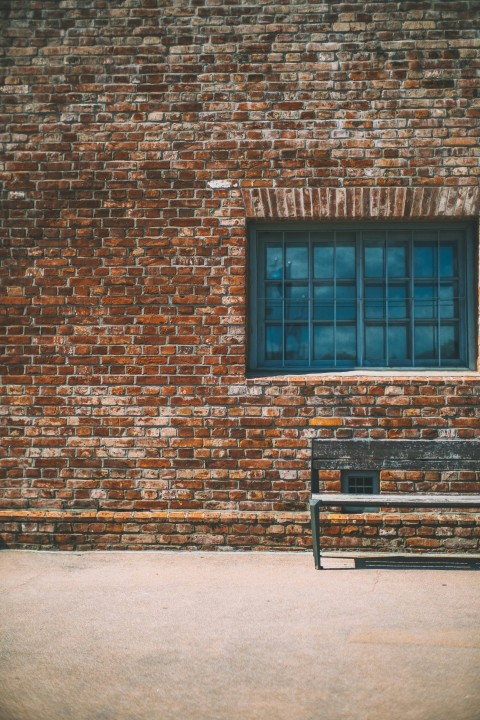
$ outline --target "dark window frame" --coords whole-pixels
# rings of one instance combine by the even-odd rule
[[[473,224],[463,221],[446,221],[442,223],[438,221],[376,223],[368,222],[346,223],[338,222],[312,223],[298,222],[268,223],[264,222],[252,224],[249,229],[248,261],[249,265],[249,317],[248,350],[249,370],[263,373],[338,372],[353,370],[386,370],[427,371],[475,369],[476,355],[476,295],[473,291],[475,284],[476,248],[474,252]],[[366,236],[376,233],[398,233],[399,231],[410,233],[410,239],[407,243],[409,256],[408,276],[403,279],[408,286],[408,315],[402,322],[408,330],[407,344],[413,344],[414,329],[422,324],[413,313],[413,262],[412,257],[414,242],[422,244],[421,238],[414,241],[412,232],[429,234],[447,231],[462,232],[462,238],[458,251],[458,277],[454,280],[459,283],[458,318],[455,322],[459,329],[459,358],[442,362],[439,352],[435,360],[422,363],[415,360],[412,352],[410,362],[365,362],[365,327],[375,327],[375,322],[365,321],[364,312],[365,290],[369,282],[366,278],[363,250],[367,245]],[[321,233],[338,235],[344,233],[355,238],[355,304],[363,309],[357,313],[354,321],[357,337],[357,353],[354,361],[318,361],[313,358],[313,330],[322,324],[313,319],[313,290],[322,283],[314,276],[313,248]],[[282,234],[282,247],[308,244],[308,276],[305,281],[308,286],[309,321],[300,323],[308,326],[308,361],[286,359],[285,341],[283,342],[282,359],[267,360],[262,351],[266,326],[265,307],[266,286],[273,283],[265,278],[266,233],[273,233],[272,240]],[[286,311],[285,288],[288,282],[284,271],[282,275],[282,318],[276,325],[286,328]],[[440,300],[435,298],[435,319],[427,318],[424,324],[434,328],[435,321],[440,330]],[[384,329],[385,345],[388,328],[395,324],[386,316],[376,324]],[[438,284],[438,293],[441,277],[437,267],[437,273],[427,280]],[[334,277],[335,286],[340,283],[339,277]],[[387,272],[381,280],[387,282]],[[296,322],[289,320],[291,327]]]

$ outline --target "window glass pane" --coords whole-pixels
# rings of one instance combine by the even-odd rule
[[[368,319],[383,319],[385,316],[385,289],[384,285],[376,285],[365,285],[365,317]]]
[[[459,339],[458,324],[442,325],[440,331],[440,354],[441,358],[446,360],[451,359],[458,359],[460,355],[459,346]]]
[[[447,244],[441,244],[439,252],[439,272],[441,277],[452,277],[456,275],[456,253],[453,245]]]
[[[307,246],[299,245],[286,246],[286,259],[285,263],[286,267],[286,279],[299,279],[308,278],[308,250]]]
[[[314,356],[315,360],[328,361],[334,361],[334,330],[333,325],[321,326],[315,326],[314,331]]]
[[[333,320],[334,316],[334,284],[326,285],[318,285],[314,287],[314,320]]]
[[[408,315],[407,312],[407,284],[391,284],[388,288],[388,315],[389,319],[406,319]]]
[[[366,246],[364,255],[365,273],[365,277],[383,277],[384,273],[384,248],[380,245],[375,245],[373,246]]]
[[[266,320],[282,320],[282,284],[267,284],[266,289],[266,293],[265,316]]]
[[[387,249],[387,263],[388,275],[390,278],[399,277],[407,277],[407,245],[389,245]]]
[[[268,325],[267,323],[265,330],[265,359],[268,361],[282,361],[282,327],[278,325]]]
[[[388,348],[389,364],[393,362],[407,361],[409,355],[407,342],[408,334],[406,325],[390,325],[388,329]]]
[[[458,300],[457,302],[458,286],[456,283],[440,285],[439,312],[440,318],[453,318],[458,316]]]
[[[266,278],[276,280],[282,279],[283,266],[282,257],[282,250],[281,246],[267,246],[266,251]]]
[[[415,277],[434,277],[436,274],[436,247],[432,244],[416,244],[414,247],[414,271]]]
[[[414,314],[416,318],[434,318],[436,315],[436,303],[434,302],[436,297],[436,286],[429,284],[416,284],[414,290],[415,309]]]
[[[353,363],[356,361],[356,329],[355,325],[348,325],[346,326],[342,325],[336,327],[335,333],[336,351],[336,358],[338,362],[340,360],[345,361],[349,361]]]
[[[314,276],[317,278],[333,278],[334,272],[334,249],[332,245],[316,245],[314,248]]]
[[[467,304],[474,302],[474,293],[465,269],[473,258],[467,257],[467,232],[463,224],[438,221],[438,225],[419,222],[415,227],[394,223],[388,228],[381,224],[363,226],[320,224],[313,230],[304,225],[274,225],[260,224],[252,241],[252,248],[258,247],[258,257],[252,259],[251,323],[261,323],[257,333],[252,333],[258,344],[252,351],[252,366],[259,367],[264,360],[266,367],[315,368],[352,367],[359,361],[358,352],[366,367],[459,367],[464,361],[471,338],[467,337]],[[254,266],[257,258],[261,273]]]
[[[352,284],[337,284],[336,291],[336,317],[338,321],[356,320],[356,287]]]
[[[309,355],[308,340],[308,325],[285,325],[285,358],[290,361],[295,360],[299,360],[304,361],[308,360]]]
[[[308,284],[303,284],[301,285],[293,285],[285,287],[286,301],[286,312],[285,316],[287,320],[299,320],[308,321]]]
[[[385,362],[385,329],[383,325],[365,326],[365,353],[366,361],[370,364]]]
[[[415,359],[434,359],[436,355],[436,326],[432,325],[416,324],[414,336],[415,344]]]
[[[344,278],[355,278],[355,246],[337,245],[336,250],[336,277],[341,279]]]

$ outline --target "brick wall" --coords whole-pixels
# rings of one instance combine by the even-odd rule
[[[245,375],[247,221],[267,219],[479,219],[478,1],[330,3],[133,0],[0,0],[1,271],[4,294],[2,331],[7,350],[3,367],[0,513],[3,542],[16,547],[220,547],[305,549],[310,542],[307,512],[312,437],[478,437],[480,431],[478,373],[360,373],[251,378]],[[385,517],[331,515],[325,542],[337,547],[478,550],[479,527],[472,516],[388,513]],[[383,475],[383,488],[479,490],[478,473],[444,473],[434,477]]]

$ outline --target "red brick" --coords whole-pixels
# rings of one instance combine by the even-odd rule
[[[374,0],[355,15],[338,2],[316,8],[315,20],[293,7],[258,6],[253,14],[241,3],[216,3],[206,8],[189,0],[168,14],[148,0],[127,4],[119,16],[112,4],[93,0],[87,27],[77,23],[76,44],[65,45],[62,28],[69,28],[85,10],[81,0],[70,0],[59,15],[54,2],[17,1],[0,29],[0,44],[8,69],[2,95],[3,157],[1,211],[2,340],[7,340],[1,385],[2,419],[0,508],[22,513],[5,520],[3,539],[14,546],[75,548],[214,547],[303,549],[310,541],[307,510],[311,437],[361,438],[480,437],[479,381],[475,375],[443,377],[426,373],[310,376],[249,378],[246,374],[247,220],[379,220],[479,218],[475,61],[479,55],[472,34],[473,1],[433,4],[421,19],[413,2],[389,7],[387,23],[384,2]],[[387,522],[371,515],[367,525],[346,516],[332,516],[325,529],[331,547],[430,549],[412,529],[434,534],[439,549],[478,549],[477,525],[459,514],[454,538],[447,518],[439,529],[426,513],[418,521],[390,514]],[[384,470],[382,491],[478,491],[479,474],[458,478],[403,475]],[[142,40],[154,20],[160,36],[178,40],[178,52],[158,56],[158,46]],[[278,51],[265,42],[264,27],[278,27]],[[206,25],[220,29],[207,54],[203,50]],[[324,475],[326,489],[339,489],[340,478]],[[222,28],[229,29],[229,51],[224,50]],[[323,34],[335,37],[326,50]],[[292,517],[279,519],[279,511],[291,511]]]

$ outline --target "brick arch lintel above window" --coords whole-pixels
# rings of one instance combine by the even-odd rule
[[[332,220],[379,219],[437,218],[442,217],[463,218],[479,216],[480,208],[480,192],[478,187],[384,187],[310,188],[246,188],[242,189],[247,218],[254,219],[293,219],[297,220],[324,219]]]

